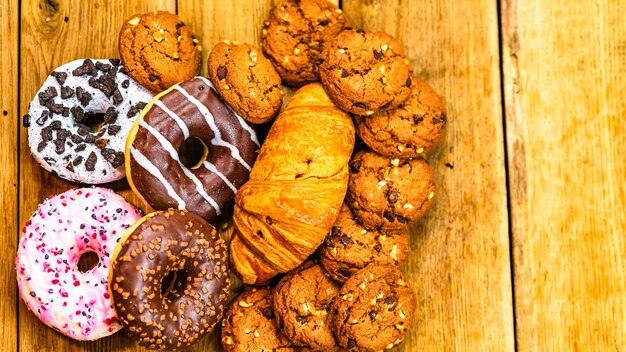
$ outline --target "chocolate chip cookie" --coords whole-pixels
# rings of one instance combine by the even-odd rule
[[[279,328],[294,344],[301,346],[308,346],[317,350],[330,351],[337,350],[337,345],[334,337],[329,327],[328,314],[329,305],[337,295],[340,287],[331,279],[320,265],[306,262],[301,267],[283,277],[277,285],[274,294],[274,308],[276,320]]]
[[[343,283],[356,272],[371,263],[398,265],[407,258],[409,251],[409,235],[407,226],[397,231],[375,230],[368,230],[358,223],[352,212],[345,203],[336,222],[320,249],[320,262],[333,279]]]
[[[401,229],[424,214],[432,205],[435,192],[434,176],[427,162],[421,158],[403,160],[399,159],[390,159],[369,151],[359,151],[350,163],[350,177],[346,201],[362,225],[369,229],[377,229],[388,230]]]
[[[225,41],[215,45],[208,58],[208,73],[220,96],[240,115],[249,122],[259,124],[271,120],[279,111],[282,104],[283,94],[280,77],[269,60],[265,58],[261,51],[252,45],[235,42]]]
[[[201,68],[202,48],[190,30],[176,15],[162,11],[157,11],[138,15],[134,15],[124,23],[120,32],[119,39],[120,56],[125,70],[131,77],[153,93],[159,93],[177,83],[188,80],[199,74]]]
[[[368,32],[360,29],[344,31],[333,41],[326,45],[321,56],[322,61],[319,68],[321,81],[325,89],[333,101],[339,108],[357,115],[372,116],[376,111],[395,108],[407,100],[410,94],[412,82],[410,64],[408,59],[400,43],[389,34],[378,32]]]
[[[222,346],[226,352],[239,351],[276,351],[287,352],[298,351],[300,350],[296,347],[277,330],[274,321],[274,310],[272,304],[272,289],[268,287],[258,288],[260,289],[253,288],[249,289],[242,293],[233,301],[226,314],[222,322],[221,337]]]
[[[431,150],[440,139],[447,120],[445,109],[441,99],[425,81],[412,77],[411,94],[408,100],[397,108],[392,110],[380,111],[369,117],[355,116],[355,123],[358,135],[371,149],[380,154],[388,157],[405,159],[417,157]]]
[[[325,0],[288,0],[273,8],[265,22],[262,32],[262,47],[264,52],[273,63],[285,84],[298,87],[311,82],[319,81],[318,67],[320,54],[324,47],[326,42],[332,39],[345,28],[350,26],[349,22],[344,13],[333,4]]]
[[[406,331],[410,330],[417,303],[416,295],[405,277],[396,266],[370,264],[353,275],[344,285],[341,289],[338,297],[332,302],[330,323],[340,345],[352,351],[380,351],[384,349],[390,349],[400,344]]]

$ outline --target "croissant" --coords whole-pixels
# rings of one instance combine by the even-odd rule
[[[305,86],[298,90],[273,124],[251,171],[249,181],[240,188],[235,199],[234,218],[235,230],[230,244],[231,262],[234,268],[243,281],[248,284],[260,284],[278,274],[292,270],[306,260],[320,245],[336,220],[347,190],[348,176],[348,163],[355,144],[355,131],[353,123],[349,115],[335,107],[319,83]]]

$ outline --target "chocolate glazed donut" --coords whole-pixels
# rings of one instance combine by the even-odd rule
[[[200,217],[187,211],[170,209],[149,214],[135,223],[119,242],[112,257],[109,275],[109,288],[114,307],[122,323],[127,327],[130,334],[139,339],[139,344],[152,349],[180,350],[189,346],[211,331],[222,317],[230,286],[225,244],[213,227]]]
[[[170,208],[185,209],[208,219],[220,214],[222,206],[233,199],[239,187],[248,180],[250,170],[256,158],[259,143],[254,129],[249,125],[219,98],[209,80],[202,77],[196,77],[188,81],[183,82],[156,96],[143,111],[129,134],[126,145],[126,164],[128,180],[133,190],[155,209],[162,210]],[[204,146],[204,153],[197,165],[189,167],[184,165],[179,154],[183,142],[196,137]]]

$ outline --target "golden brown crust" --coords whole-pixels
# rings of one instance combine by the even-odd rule
[[[163,11],[157,11],[134,15],[125,22],[121,29],[119,36],[119,45],[120,55],[124,68],[129,75],[147,89],[154,93],[159,93],[175,84],[192,78],[200,73],[202,54],[202,47],[186,25],[175,15],[164,11]]]
[[[246,284],[261,283],[277,273],[286,272],[296,267],[317,249],[336,220],[347,189],[348,171],[348,161],[354,146],[354,128],[350,116],[333,106],[320,84],[311,84],[299,90],[274,123],[251,171],[250,180],[238,191],[234,213],[234,221],[237,228],[236,240],[231,243],[232,264]]]
[[[236,42],[224,41],[215,45],[208,58],[208,73],[220,96],[240,115],[249,122],[257,124],[264,123],[272,119],[279,111],[282,105],[283,94],[280,77],[269,60],[265,58],[259,49],[249,44],[240,44]]]

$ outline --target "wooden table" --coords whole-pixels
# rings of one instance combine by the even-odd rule
[[[344,0],[341,5],[356,26],[389,32],[405,44],[416,75],[428,81],[444,98],[450,116],[444,140],[429,159],[437,175],[438,193],[434,207],[426,217],[412,226],[412,255],[403,268],[417,289],[419,303],[414,327],[400,351],[626,351],[626,128],[626,0],[571,1],[415,0]],[[78,343],[47,328],[26,310],[16,294],[14,259],[20,228],[44,197],[74,187],[40,168],[29,155],[26,133],[19,120],[41,83],[54,68],[73,59],[118,57],[116,36],[123,21],[135,13],[158,9],[176,12],[202,39],[206,53],[218,40],[231,39],[259,44],[261,25],[272,5],[272,0],[203,1],[199,0],[151,0],[27,1],[3,0],[0,4],[1,55],[0,136],[8,145],[0,150],[2,211],[0,215],[0,233],[4,244],[0,250],[0,350],[41,351],[138,351],[136,344],[121,334],[92,343]],[[192,351],[218,350],[217,338],[206,339]],[[132,193],[122,181],[114,187],[133,201]]]

